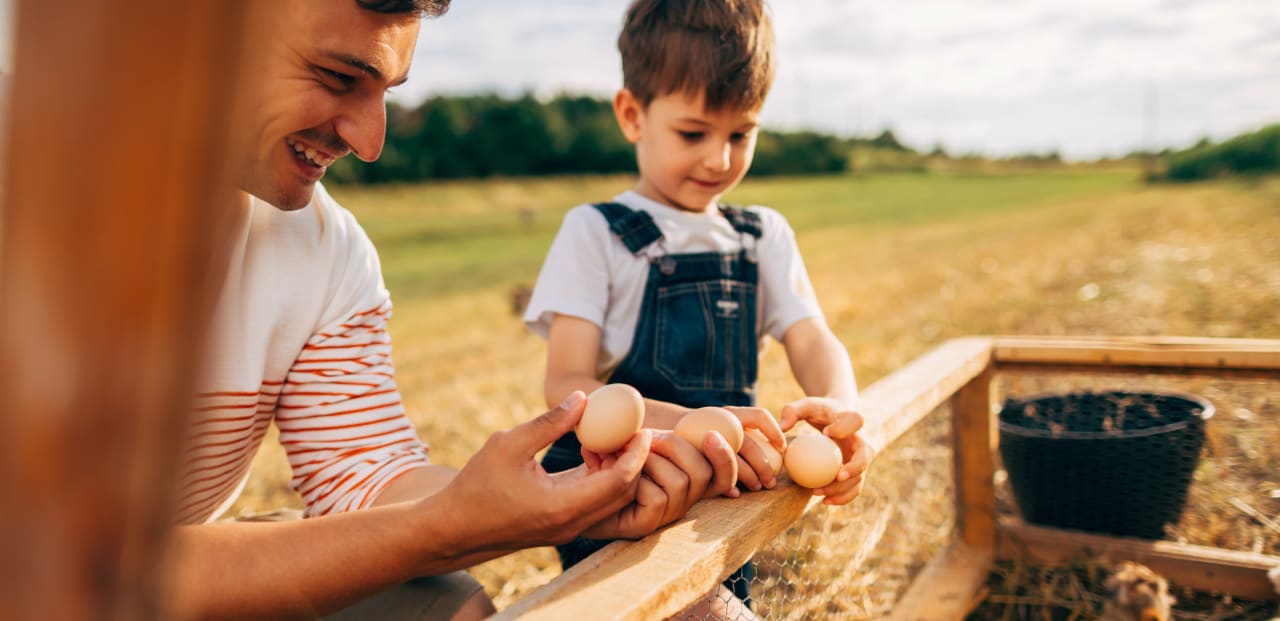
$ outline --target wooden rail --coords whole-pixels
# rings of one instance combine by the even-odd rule
[[[996,558],[1011,559],[1038,565],[1064,564],[1083,559],[1091,559],[1107,563],[1131,560],[1142,563],[1181,586],[1261,600],[1274,599],[1278,596],[1275,587],[1267,578],[1267,571],[1280,565],[1280,557],[1164,541],[1156,541],[1100,535],[1031,525],[1014,518],[1004,518],[999,521],[999,542]]]
[[[993,474],[997,438],[991,404],[991,379],[1002,370],[1120,372],[1151,372],[1280,378],[1280,340],[1177,338],[1079,338],[1000,337],[952,339],[863,391],[863,410],[868,414],[867,437],[880,446],[887,446],[938,407],[950,404],[952,414],[957,504],[957,539],[925,568],[897,604],[890,619],[898,621],[961,620],[977,605],[992,561],[1019,553],[1032,562],[1059,562],[1090,555],[1112,561],[1129,559],[1145,562],[1181,584],[1251,597],[1270,596],[1265,572],[1280,559],[1198,546],[1124,539],[1029,526],[1015,520],[999,520],[995,512]],[[805,491],[785,482],[775,491],[699,503],[687,518],[643,540],[615,543],[499,614],[497,619],[599,619],[602,611],[617,611],[613,619],[658,619],[685,609],[752,555],[757,548],[787,528],[815,502]]]
[[[808,491],[783,480],[775,490],[745,495],[737,499],[714,499],[698,503],[684,519],[638,542],[615,542],[500,613],[495,619],[599,619],[606,610],[617,620],[659,619],[677,613],[696,601],[749,558],[762,545],[786,529],[816,501]],[[987,339],[958,339],[944,344],[863,391],[868,420],[865,434],[880,446],[888,445],[988,368],[992,350]]]
[[[1174,337],[1064,337],[1059,338],[1003,336],[994,339],[994,355],[997,369],[1003,371],[1013,370],[1199,374],[1227,377],[1256,377],[1280,379],[1280,341],[1264,339],[1226,339]]]

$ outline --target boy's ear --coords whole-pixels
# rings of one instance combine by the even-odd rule
[[[613,102],[613,108],[617,122],[627,140],[632,143],[636,143],[640,139],[643,108],[638,100],[629,89],[623,88],[616,93]]]

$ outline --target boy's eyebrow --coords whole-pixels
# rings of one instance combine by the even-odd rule
[[[698,117],[684,117],[677,120],[680,122],[709,127],[713,124]],[[737,126],[737,129],[747,130],[748,131],[759,126],[759,123],[755,121],[749,121]]]
[[[376,81],[386,83],[387,79],[379,68],[372,65],[364,61],[357,57],[343,53],[330,51],[323,54],[332,60],[345,64],[367,75]],[[388,83],[388,87],[398,86],[406,82],[408,78],[407,74],[399,77]]]

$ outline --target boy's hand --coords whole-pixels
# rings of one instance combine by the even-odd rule
[[[738,455],[738,481],[751,491],[758,491],[763,488],[772,489],[776,484],[776,477],[762,449],[751,437],[746,436]],[[724,408],[738,417],[745,429],[758,429],[780,453],[785,451],[786,442],[779,424],[768,410],[756,407],[746,407],[724,406]]]
[[[843,407],[836,400],[820,397],[806,397],[783,407],[781,427],[784,431],[793,428],[798,421],[804,420],[836,442],[840,448],[845,461],[835,481],[825,487],[813,490],[814,494],[825,496],[824,505],[842,505],[852,501],[861,493],[865,474],[876,452],[875,448],[858,434],[864,423],[863,417],[854,410]]]

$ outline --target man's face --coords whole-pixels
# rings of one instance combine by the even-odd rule
[[[354,0],[275,0],[271,19],[263,20],[249,44],[248,77],[254,87],[243,116],[249,121],[246,134],[235,152],[238,187],[284,210],[300,209],[310,202],[316,183],[336,159],[351,154],[367,162],[379,157],[385,137],[384,97],[387,89],[406,80],[421,21],[413,14],[385,15],[362,9]]]
[[[721,196],[737,185],[745,175],[753,158],[758,126],[758,110],[706,110],[703,94],[673,93],[654,98],[647,107],[643,107],[624,89],[615,100],[615,110],[626,137],[636,145],[640,179],[637,189],[641,194],[664,204],[683,210],[701,212],[714,207]]]

